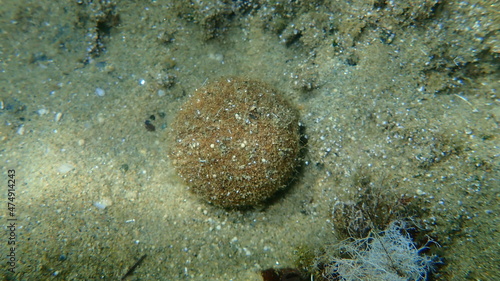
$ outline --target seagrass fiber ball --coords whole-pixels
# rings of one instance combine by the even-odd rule
[[[288,184],[297,166],[300,147],[300,137],[297,111],[275,90],[261,82],[239,78],[222,78],[196,90],[182,107],[172,125],[172,144],[169,155],[178,173],[192,191],[211,203],[224,207],[237,207],[254,205],[263,201]]]

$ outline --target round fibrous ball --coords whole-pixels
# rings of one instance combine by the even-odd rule
[[[178,173],[192,191],[211,203],[224,207],[238,207],[255,205],[260,203],[288,184],[297,166],[300,147],[300,137],[297,111],[275,90],[261,82],[240,78],[222,78],[196,90],[181,108],[172,126],[172,144],[169,155]]]

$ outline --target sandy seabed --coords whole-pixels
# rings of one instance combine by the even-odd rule
[[[437,254],[445,261],[433,276],[434,280],[499,280],[499,125],[500,7],[496,1],[350,1],[281,1],[274,1],[76,1],[7,1],[0,9],[0,180],[4,188],[0,214],[4,231],[1,247],[5,280],[120,280],[141,257],[145,257],[126,280],[260,280],[261,269],[295,267],[299,247],[319,251],[339,238],[332,211],[335,204],[356,204],[369,189],[419,203],[413,219],[440,244]],[[168,154],[169,127],[180,106],[197,87],[225,75],[250,77],[270,84],[281,91],[300,111],[300,123],[307,143],[302,165],[293,184],[265,205],[245,210],[226,210],[210,205],[191,193],[173,169]]]

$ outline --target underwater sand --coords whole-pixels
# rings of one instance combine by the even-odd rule
[[[4,260],[1,274],[7,280],[119,280],[142,256],[147,255],[126,280],[261,280],[259,269],[295,267],[298,247],[320,251],[324,245],[337,241],[331,210],[337,202],[355,202],[367,187],[383,190],[398,198],[403,194],[421,204],[419,216],[414,218],[441,246],[438,253],[446,263],[435,273],[434,280],[499,280],[500,205],[499,162],[500,14],[498,1],[445,2],[427,1],[280,1],[159,1],[4,1],[0,8],[0,178],[3,187],[1,215],[4,238],[0,248]],[[300,121],[305,130],[307,149],[300,172],[291,186],[264,206],[248,210],[226,210],[210,205],[188,191],[168,160],[168,129],[178,109],[191,93],[209,80],[227,75],[239,75],[263,81],[279,89],[300,111]],[[15,176],[15,192],[8,194],[8,180]],[[146,120],[156,128],[153,132],[144,125]],[[8,227],[15,222],[15,232]]]

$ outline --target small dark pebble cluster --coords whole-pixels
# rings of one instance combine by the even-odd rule
[[[147,120],[145,120],[144,124],[147,131],[152,132],[156,131],[156,127],[153,123],[156,119],[156,117],[153,113],[152,116],[151,114]],[[167,115],[163,112],[159,112],[158,114],[160,118],[163,118]]]
[[[291,268],[287,268],[279,269],[270,268],[265,270],[261,271],[261,275],[263,279],[263,281],[304,281],[308,280],[306,276],[298,270],[296,269]]]

